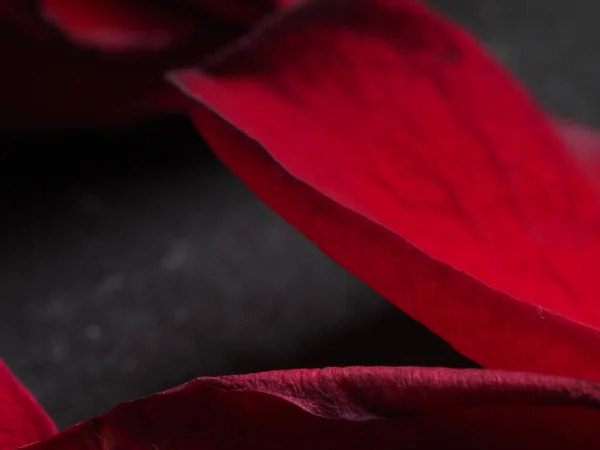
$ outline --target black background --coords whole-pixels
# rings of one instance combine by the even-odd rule
[[[311,244],[259,202],[215,160],[185,119],[169,118],[114,134],[77,134],[59,137],[17,137],[0,140],[2,164],[0,228],[0,355],[35,394],[62,428],[105,410],[122,401],[165,389],[199,375],[237,373],[282,368],[365,364],[466,366],[473,365],[323,255]],[[529,86],[535,96],[553,112],[598,126],[600,120],[600,36],[596,29],[600,4],[595,0],[437,0],[432,3],[468,26]]]

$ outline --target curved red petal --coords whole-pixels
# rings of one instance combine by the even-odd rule
[[[11,450],[47,438],[56,432],[54,424],[31,394],[14,376],[0,359],[0,450]]]
[[[405,0],[313,1],[264,25],[206,63],[203,70],[186,70],[173,74],[172,79],[201,104],[195,113],[198,127],[216,153],[254,192],[328,254],[413,317],[443,337],[459,351],[487,367],[549,372],[600,380],[600,362],[596,350],[600,344],[600,277],[596,276],[600,258],[600,204],[598,196],[541,111],[517,85],[469,36],[419,4]]]
[[[77,425],[45,441],[32,446],[28,450],[78,449],[177,450],[212,448],[227,449],[323,449],[339,448],[360,450],[413,449],[446,449],[449,443],[461,449],[590,449],[600,445],[600,386],[594,383],[541,375],[473,370],[361,367],[344,369],[298,370],[216,378],[200,378],[172,390],[118,406],[108,413]]]

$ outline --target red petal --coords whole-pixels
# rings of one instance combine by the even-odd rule
[[[66,48],[50,46],[35,42],[11,29],[0,29],[0,52],[4,62],[0,86],[0,132],[13,131],[40,131],[84,127],[88,128],[122,126],[154,115],[183,109],[186,102],[181,94],[164,82],[162,75],[167,68],[173,67],[178,55],[148,60],[138,59],[134,57],[120,58],[111,58]]]
[[[319,246],[326,253],[450,343],[463,354],[488,367],[537,371],[600,379],[600,309],[597,305],[600,294],[600,216],[598,197],[542,113],[513,80],[462,31],[431,13],[425,6],[405,0],[313,1],[254,32],[207,63],[204,70],[187,70],[174,74],[172,79],[207,108],[197,107],[196,124],[220,158],[262,199]]]
[[[37,11],[30,2],[10,0],[0,4],[0,49],[3,65],[0,87],[0,131],[41,131],[83,127],[89,128],[126,125],[154,115],[182,110],[187,103],[181,94],[162,79],[165,71],[187,64],[230,41],[241,32],[239,25],[229,26],[193,6],[193,2],[149,2],[141,0],[39,0]],[[86,48],[77,47],[66,41],[43,19],[42,14],[52,21],[67,37]]]
[[[11,450],[46,438],[57,432],[54,424],[28,390],[17,380],[4,363],[0,359],[0,450]]]
[[[541,375],[473,370],[402,368],[379,368],[298,370],[216,378],[200,378],[172,390],[119,406],[108,413],[77,425],[27,450],[76,449],[178,450],[195,449],[353,449],[357,450],[416,449],[447,449],[449,444],[461,449],[592,449],[600,445],[600,384]]]
[[[94,46],[106,51],[154,50],[172,46],[188,38],[195,32],[195,28],[207,24],[199,24],[195,17],[178,10],[176,4],[135,0],[39,0],[41,14],[63,32],[70,39],[78,44]]]
[[[194,36],[198,37],[235,24],[247,25],[274,10],[277,5],[291,2],[287,0],[186,0],[163,2],[155,2],[140,0],[79,0],[75,2],[68,0],[39,0],[41,14],[58,28],[70,39],[78,44],[96,47],[104,51],[156,50],[170,47]],[[211,13],[212,17],[206,17],[206,13]]]
[[[236,23],[250,24],[265,15],[271,12],[278,6],[285,6],[295,0],[184,0],[184,2],[195,5],[214,14],[220,18],[232,21]]]

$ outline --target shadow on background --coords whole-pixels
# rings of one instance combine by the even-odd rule
[[[177,385],[197,376],[291,368],[357,365],[411,365],[465,367],[473,365],[439,339],[336,265],[250,194],[209,152],[186,120],[170,119],[112,135],[86,133],[64,137],[14,137],[1,142],[4,173],[1,181],[0,280],[0,354],[29,386],[61,427],[107,410],[116,403]]]

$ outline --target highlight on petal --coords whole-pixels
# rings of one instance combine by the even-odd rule
[[[46,438],[57,432],[54,424],[31,394],[15,377],[1,359],[0,361],[0,450],[11,450]]]
[[[331,257],[470,358],[486,367],[545,372],[600,380],[600,309],[597,305],[600,294],[600,204],[598,196],[543,113],[510,76],[465,33],[418,3],[405,0],[329,0],[308,2],[261,25],[231,47],[209,59],[201,68],[174,72],[170,79],[198,103],[194,113],[197,126],[217,155],[251,190]]]
[[[197,449],[324,449],[342,448],[358,450],[416,449],[423,450],[446,449],[449,445],[463,449],[592,449],[600,444],[600,386],[591,382],[541,375],[474,370],[357,367],[343,369],[297,370],[215,378],[200,378],[171,390],[117,406],[114,410],[68,429],[45,441],[32,446],[27,450],[114,449],[140,450]]]
[[[197,21],[194,17],[179,10],[175,2],[157,2],[138,0],[39,0],[40,13],[70,39],[80,45],[93,46],[105,51],[153,50],[168,48],[188,38],[196,31]]]

